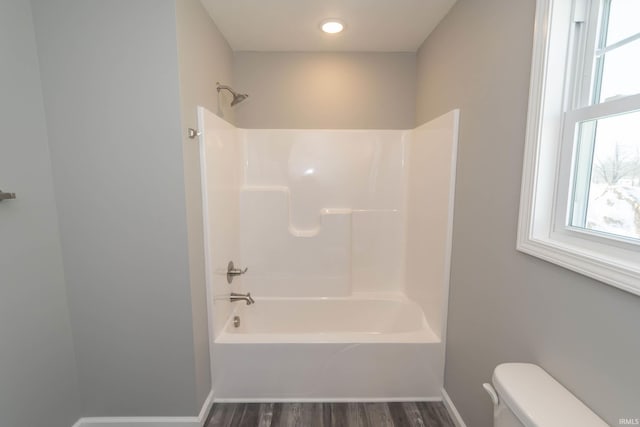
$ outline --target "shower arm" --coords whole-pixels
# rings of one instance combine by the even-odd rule
[[[219,92],[222,90],[226,90],[230,92],[234,97],[237,96],[237,93],[230,87],[226,85],[221,85],[221,84],[217,82],[217,91]]]

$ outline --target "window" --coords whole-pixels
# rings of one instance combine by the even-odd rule
[[[522,190],[517,249],[640,295],[640,18],[640,0],[584,0],[564,1],[538,0]]]

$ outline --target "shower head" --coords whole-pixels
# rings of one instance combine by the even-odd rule
[[[250,95],[246,94],[234,94],[233,97],[233,99],[231,103],[231,106],[234,106],[239,103],[246,99]]]
[[[222,90],[226,90],[230,92],[233,96],[233,99],[230,105],[233,107],[234,106],[246,99],[250,95],[246,94],[240,94],[235,92],[231,87],[225,85],[221,85],[218,81],[217,84],[217,89],[218,93]]]

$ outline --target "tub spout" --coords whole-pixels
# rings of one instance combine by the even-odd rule
[[[245,294],[235,293],[232,292],[230,295],[230,302],[242,301],[246,301],[246,305],[250,305],[255,303],[254,299],[251,297],[250,293]]]

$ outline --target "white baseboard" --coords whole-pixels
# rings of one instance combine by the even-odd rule
[[[213,404],[213,391],[211,391],[207,397],[202,407],[198,416],[188,417],[89,417],[81,418],[71,427],[203,427],[210,410]]]
[[[204,424],[210,412],[214,402],[214,394],[213,390],[211,390],[204,402],[200,412],[198,416],[198,426],[200,427],[204,426]]]
[[[72,427],[159,427],[203,427],[199,423],[196,417],[89,417],[82,418]]]
[[[463,419],[454,404],[450,397],[444,388],[442,390],[442,399],[444,404],[456,426],[457,427],[467,427]]]

